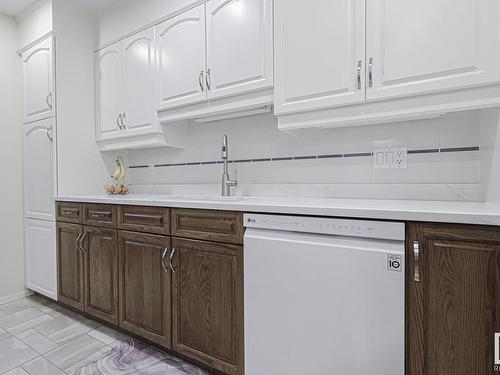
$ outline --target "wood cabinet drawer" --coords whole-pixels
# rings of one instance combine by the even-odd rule
[[[56,213],[57,221],[74,223],[78,223],[78,224],[82,223],[82,206],[80,203],[62,202],[57,202],[56,207]]]
[[[120,229],[142,232],[166,235],[170,234],[170,222],[169,209],[165,208],[157,207],[122,206],[121,206],[118,208],[118,225]]]
[[[83,220],[84,224],[89,225],[105,227],[116,227],[117,221],[117,207],[112,205],[96,204],[84,204]]]
[[[244,231],[243,224],[243,217],[242,213],[223,211],[204,210],[188,209],[172,209],[171,217],[172,225],[172,236],[236,244],[242,244]]]

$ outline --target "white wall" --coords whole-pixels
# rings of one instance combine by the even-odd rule
[[[1,64],[0,77],[0,158],[2,162],[2,182],[0,186],[0,206],[2,210],[0,217],[0,237],[2,241],[0,245],[0,299],[24,291],[23,215],[22,162],[22,96],[21,92],[22,84],[22,75],[20,59],[16,52],[19,45],[17,25],[13,19],[0,15],[0,60]]]
[[[93,15],[67,0],[53,0],[54,31],[56,42],[56,76],[58,160],[58,191],[60,195],[85,194],[101,193],[109,176],[103,158],[97,148],[95,141],[94,80],[94,59],[93,50],[95,43],[95,19]],[[111,160],[108,165],[113,165]]]
[[[234,190],[235,194],[252,195],[289,195],[354,198],[456,200],[479,201],[482,193],[479,151],[469,151],[443,152],[450,148],[480,146],[479,114],[474,112],[450,115],[441,119],[338,129],[317,129],[288,134],[278,130],[276,118],[272,114],[203,124],[190,123],[187,147],[180,151],[166,149],[130,151],[126,161],[129,166],[147,166],[147,168],[129,168],[128,181],[136,192],[220,194],[221,165],[206,164],[164,167],[153,167],[158,164],[181,163],[204,163],[220,160],[220,147],[222,134],[228,134],[230,159],[238,160],[362,153],[371,153],[374,145],[388,141],[418,152],[408,155],[408,169],[374,169],[372,156],[320,158],[300,160],[241,162],[231,164],[231,170],[237,169],[239,186]]]
[[[15,17],[18,23],[19,34],[18,43],[18,48],[22,48],[48,33],[52,30],[52,2],[49,0],[39,0],[31,6],[27,8]]]
[[[113,41],[147,25],[154,23],[160,19],[178,11],[185,7],[188,7],[194,4],[204,2],[201,0],[144,0],[139,1],[135,0],[126,0],[119,3],[119,7],[112,7],[99,15],[98,32],[98,39],[97,46],[101,46],[111,41]]]

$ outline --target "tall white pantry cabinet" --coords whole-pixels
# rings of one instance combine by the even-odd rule
[[[24,195],[25,247],[26,282],[27,288],[53,299],[57,300],[55,211],[54,197],[57,193],[56,188],[56,115],[55,109],[54,44],[54,37],[50,35],[32,45],[21,53],[24,78],[24,134],[23,138]]]

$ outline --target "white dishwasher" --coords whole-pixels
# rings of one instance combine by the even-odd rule
[[[245,214],[244,261],[245,343],[245,375],[404,375],[404,248],[405,230],[404,223],[273,215]]]

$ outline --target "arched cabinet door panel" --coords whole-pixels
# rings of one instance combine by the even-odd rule
[[[122,121],[126,135],[138,134],[155,130],[156,124],[154,113],[154,91],[155,51],[154,28],[150,28],[133,35],[122,41],[122,86],[123,98]]]
[[[201,5],[195,8],[156,26],[157,44],[157,85],[158,109],[164,109],[202,102],[206,100],[205,63],[205,6]]]
[[[272,0],[214,0],[206,3],[207,31],[207,82],[209,86],[208,98],[218,98],[273,87],[273,61]]]
[[[55,116],[54,74],[53,69],[53,38],[49,37],[27,50],[22,55],[22,59],[24,78],[24,122],[28,123]]]
[[[96,120],[97,132],[96,136],[97,140],[102,140],[119,137],[123,134],[119,116],[122,111],[121,100],[121,94],[122,90],[121,83],[121,43],[116,43],[96,53],[95,60],[96,82],[95,80],[96,94]]]
[[[53,198],[56,194],[55,187],[55,167],[54,152],[55,123],[54,118],[49,118],[35,123],[25,125],[24,134],[24,148],[25,198],[25,216],[32,219],[51,220],[55,220],[55,208]]]

